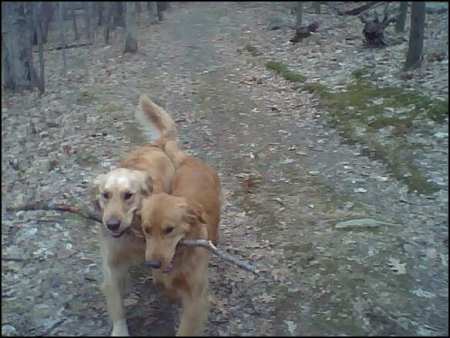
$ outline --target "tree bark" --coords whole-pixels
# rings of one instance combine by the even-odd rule
[[[297,3],[296,18],[296,30],[298,31],[300,28],[302,24],[303,8],[303,3],[302,1],[298,1]]]
[[[405,66],[405,70],[416,68],[420,67],[423,57],[423,48],[425,16],[425,2],[421,1],[412,3],[411,18],[411,22],[409,42],[409,46]]]
[[[91,44],[92,40],[92,27],[91,23],[92,13],[92,7],[93,3],[89,1],[84,3],[84,13],[85,25],[87,39]]]
[[[405,1],[400,3],[400,9],[399,7],[400,13],[398,19],[396,23],[395,29],[397,33],[405,32],[404,31],[407,14],[408,6],[408,2]]]
[[[77,23],[76,16],[76,12],[75,8],[72,8],[71,13],[72,11],[72,18],[74,34],[74,41],[78,41],[79,40],[79,36]]]
[[[136,13],[136,2],[126,2],[126,35],[124,53],[130,52],[131,53],[136,53],[138,48],[137,39]]]
[[[45,92],[45,63],[43,49],[42,26],[43,22],[39,20],[40,18],[39,14],[42,13],[42,2],[32,3],[33,15],[33,26],[37,33],[37,40],[39,52],[40,74],[39,79],[37,79],[37,86],[41,95]]]
[[[321,2],[319,1],[315,1],[314,3],[313,1],[313,6],[315,10],[315,12],[316,14],[320,14],[321,12]]]
[[[96,22],[96,26],[101,26],[104,24],[105,8],[105,4],[104,2],[100,2],[96,1],[98,2],[94,2],[93,6],[94,6],[95,17],[97,21]]]
[[[64,75],[67,71],[67,64],[65,47],[66,47],[64,30],[65,30],[64,20],[63,15],[64,6],[64,2],[59,2],[58,4],[58,8],[57,13],[59,30],[60,34],[59,39],[60,37],[60,44],[62,49],[63,63],[63,69],[62,71]]]
[[[29,15],[26,3],[18,2],[7,2],[1,5],[5,12],[4,14],[5,22],[2,22],[2,57],[4,84],[5,88],[16,91],[24,89],[31,89],[34,85],[33,81],[36,74],[33,66],[32,53],[32,36],[33,32],[30,28],[30,22],[26,22],[33,17],[26,17]]]
[[[156,1],[148,1],[147,4],[148,11],[149,17],[149,22],[150,24],[154,24],[158,22],[159,20],[158,10],[158,6]]]
[[[110,4],[112,5],[113,9],[113,26],[116,27],[120,26],[121,27],[125,27],[126,25],[125,19],[126,3],[118,1],[116,2],[111,2]]]
[[[162,21],[163,19],[163,11],[167,8],[165,2],[163,1],[157,1],[156,3],[157,13],[159,21]]]
[[[106,11],[105,9],[106,13],[105,22],[106,22],[105,27],[105,35],[104,33],[105,39],[105,44],[110,44],[110,37],[112,29],[113,21],[113,13],[114,9],[113,7],[113,3],[109,2],[107,3],[105,3]]]

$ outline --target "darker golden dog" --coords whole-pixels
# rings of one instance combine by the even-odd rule
[[[170,141],[166,146],[166,152],[176,165],[176,173],[173,179],[172,188],[172,195],[164,193],[153,194],[143,200],[141,211],[141,223],[146,241],[145,257],[146,265],[153,268],[155,283],[162,285],[169,298],[181,300],[183,309],[177,335],[196,335],[200,334],[206,320],[208,311],[208,251],[203,248],[193,247],[185,247],[179,243],[184,239],[201,239],[218,240],[218,226],[220,218],[220,184],[218,176],[214,170],[199,160],[184,154],[176,148],[175,142]]]

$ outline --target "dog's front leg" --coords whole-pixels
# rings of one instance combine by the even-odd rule
[[[116,265],[108,264],[105,258],[104,267],[104,281],[102,285],[102,290],[106,298],[108,312],[112,320],[113,325],[112,336],[128,336],[129,334],[125,315],[125,311],[123,303],[123,299],[128,270],[128,265]]]
[[[192,336],[201,335],[208,315],[208,297],[207,284],[200,292],[196,294],[183,296],[182,301],[182,313],[179,328],[177,332],[177,336]]]

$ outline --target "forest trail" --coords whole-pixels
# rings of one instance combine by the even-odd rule
[[[220,245],[236,255],[253,261],[261,272],[258,278],[212,256],[210,267],[210,311],[206,335],[448,335],[448,236],[447,205],[431,197],[405,192],[404,184],[391,177],[384,164],[364,156],[360,146],[343,143],[338,133],[321,121],[316,98],[304,95],[288,85],[281,86],[260,60],[239,52],[248,41],[247,31],[262,24],[258,17],[271,3],[192,2],[176,4],[159,25],[140,30],[138,54],[122,56],[118,48],[99,48],[72,60],[82,60],[79,69],[73,69],[73,77],[79,76],[85,87],[65,82],[67,93],[49,94],[63,106],[69,107],[57,121],[63,130],[44,136],[53,141],[46,146],[58,153],[66,141],[78,152],[56,158],[60,167],[48,174],[42,174],[34,186],[18,174],[7,174],[8,183],[24,194],[40,186],[53,186],[42,193],[85,197],[89,180],[115,163],[122,153],[147,140],[132,117],[138,95],[145,92],[166,108],[177,122],[181,143],[187,151],[201,158],[219,171],[225,196],[222,216]],[[56,226],[44,227],[36,221],[49,212],[22,213],[4,216],[2,224],[2,247],[8,246],[5,255],[31,257],[22,261],[3,261],[2,325],[10,325],[23,335],[108,335],[111,330],[104,299],[98,287],[101,276],[96,226],[75,217],[68,219],[53,217]],[[178,312],[153,286],[145,270],[136,267],[132,272],[134,281],[126,301],[130,334],[140,336],[173,335]],[[11,133],[1,130],[7,150],[2,150],[5,160],[17,153]],[[45,111],[47,122],[52,119],[52,106],[43,98],[36,112]],[[23,162],[29,163],[52,153],[35,151]],[[8,111],[10,117],[16,109],[28,109],[33,105],[31,99]],[[23,138],[24,155],[35,148]],[[60,54],[49,55],[49,64],[60,62]],[[9,129],[20,128],[6,117],[4,121]],[[342,222],[353,219],[360,220],[352,224]],[[34,244],[23,248],[31,238]]]

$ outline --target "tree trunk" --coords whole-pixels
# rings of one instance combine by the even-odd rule
[[[163,11],[167,8],[165,2],[163,1],[157,1],[156,3],[157,13],[159,21],[162,21],[163,19]]]
[[[407,14],[408,6],[408,2],[405,1],[400,3],[400,9],[399,7],[400,13],[398,19],[396,23],[395,29],[397,33],[404,32],[405,25]]]
[[[86,34],[87,38],[90,43],[92,42],[92,29],[91,24],[92,10],[91,12],[92,6],[92,2],[85,2],[84,5],[84,15],[86,30]]]
[[[72,13],[72,18],[74,34],[74,41],[78,41],[79,40],[79,36],[77,24],[76,17],[76,11],[73,7],[71,11]]]
[[[136,53],[138,48],[137,39],[136,15],[136,2],[126,2],[126,33],[125,46],[124,53],[130,52],[131,53]]]
[[[126,10],[126,6],[125,8],[126,3],[117,1],[118,2],[114,2],[110,3],[112,5],[113,9],[113,26],[116,27],[120,26],[121,27],[125,27],[126,25],[125,20],[125,16],[124,14]]]
[[[40,20],[40,13],[42,13],[42,2],[31,3],[33,11],[32,13],[33,15],[33,26],[37,33],[37,40],[39,51],[40,75],[38,80],[37,78],[37,86],[41,95],[45,92],[45,62],[44,58],[43,49],[42,27],[43,21]]]
[[[101,26],[104,24],[105,18],[104,19],[105,13],[105,3],[103,2],[94,2],[93,7],[94,5],[95,16],[97,20],[96,23],[97,26]]]
[[[63,64],[63,71],[62,69],[63,74],[65,74],[67,70],[66,52],[65,49],[66,45],[65,40],[65,33],[64,35],[65,28],[63,14],[64,7],[64,2],[59,2],[58,5],[57,13],[59,30],[60,34],[59,35],[60,40],[60,44],[62,48]]]
[[[321,2],[319,1],[315,1],[314,3],[313,1],[313,6],[315,10],[315,12],[316,14],[320,14],[321,12]]]
[[[158,10],[158,6],[156,1],[148,1],[147,4],[148,11],[149,17],[149,22],[150,24],[154,24],[158,22],[159,21]]]
[[[409,46],[405,66],[405,70],[416,68],[420,67],[423,57],[423,49],[425,14],[425,2],[421,1],[412,3],[411,18],[411,22],[409,42]]]
[[[35,75],[35,71],[33,67],[32,56],[32,31],[28,22],[26,17],[27,13],[26,4],[19,2],[7,2],[1,5],[5,11],[4,15],[5,21],[2,30],[2,56],[4,83],[5,88],[16,91],[24,89],[31,89],[33,86],[33,80]]]
[[[296,16],[296,30],[298,31],[302,25],[303,7],[303,3],[302,1],[298,1],[297,3]]]
[[[105,3],[105,10],[106,14],[105,21],[105,35],[104,33],[105,39],[105,44],[110,44],[110,35],[112,30],[113,20],[113,12],[114,8],[113,7],[113,3],[109,2],[107,3]]]

